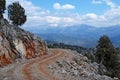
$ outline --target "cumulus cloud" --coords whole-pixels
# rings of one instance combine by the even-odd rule
[[[85,15],[86,18],[95,19],[97,18],[97,15],[93,13],[89,13]]]
[[[118,6],[114,5],[116,4],[114,3],[110,0],[92,0],[93,5],[94,4],[98,4],[107,3],[105,4],[112,8],[116,8]]]
[[[36,6],[29,0],[19,0],[20,4],[24,7],[27,15],[27,21],[23,27],[27,29],[28,28],[44,28],[48,26],[54,27],[58,27],[60,26],[62,27],[75,25],[86,24],[98,27],[102,27],[116,25],[120,25],[120,6],[118,6],[110,0],[93,0],[95,4],[96,3],[99,4],[106,3],[110,8],[101,15],[98,15],[94,13],[89,13],[82,15],[81,15],[78,13],[66,13],[64,12],[66,11],[71,9],[75,9],[75,6],[74,6],[70,4],[61,5],[60,3],[55,3],[53,6],[54,9],[61,10],[66,10],[63,12],[58,13],[60,12],[57,13],[57,15],[55,11],[54,13],[49,10],[45,9],[43,9],[40,7]],[[18,0],[7,0],[7,5],[12,3],[13,2]]]
[[[61,5],[59,3],[55,3],[53,6],[54,9],[61,9]]]
[[[100,0],[93,0],[92,3],[95,4],[102,4],[102,1]]]
[[[66,23],[71,23],[75,22],[75,20],[69,17],[65,18],[63,18],[63,21]]]
[[[116,25],[120,25],[120,21],[119,23],[120,17],[120,6],[116,5],[115,3],[110,0],[93,0],[92,3],[95,4],[101,4],[105,3],[106,5],[110,7],[111,8],[107,10],[101,15],[97,15],[93,13],[91,13],[85,14],[83,18],[82,18],[84,22],[90,25],[91,25],[99,27],[103,27]]]
[[[60,22],[61,18],[60,17],[50,16],[46,16],[46,19],[47,23],[53,23],[51,24],[55,23],[56,23],[56,24]]]
[[[65,27],[63,26],[69,26],[73,24],[74,24],[75,21],[74,18],[70,17],[63,17],[51,16],[47,16],[45,17],[47,24],[49,24],[51,26],[56,27],[61,26]]]
[[[106,4],[112,8],[115,8],[117,6],[110,0],[104,0],[102,1],[106,2]]]
[[[54,9],[59,9],[68,10],[76,8],[74,7],[76,6],[74,6],[70,4],[61,5],[60,3],[54,3],[53,6]]]
[[[34,28],[32,27],[36,28],[42,26],[40,25],[45,25],[46,24],[45,21],[44,17],[42,17],[50,14],[50,11],[48,10],[43,9],[40,7],[36,6],[29,0],[19,0],[19,1],[19,2],[25,9],[27,17],[27,21],[23,26],[23,27],[28,28]],[[7,2],[7,6],[8,5],[14,2],[18,1],[18,0],[10,0],[5,1]]]

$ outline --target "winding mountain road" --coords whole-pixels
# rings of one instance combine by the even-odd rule
[[[48,70],[47,66],[48,68],[48,65],[52,63],[53,62],[54,62],[59,59],[63,57],[64,56],[66,55],[64,53],[66,52],[64,50],[58,49],[52,49],[51,51],[50,49],[50,54],[44,56],[40,58],[38,58],[24,65],[23,70],[22,68],[22,72],[24,76],[24,80],[60,80],[55,77],[49,74]]]

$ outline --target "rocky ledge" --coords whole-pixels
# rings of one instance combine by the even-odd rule
[[[4,19],[0,19],[0,67],[1,67],[14,62],[17,60],[15,59],[27,59],[34,58],[38,56],[41,56],[47,54],[47,49],[45,41],[44,41],[38,37],[33,34],[32,34],[29,32],[22,29],[17,26],[16,26],[9,24],[9,22],[8,21]]]

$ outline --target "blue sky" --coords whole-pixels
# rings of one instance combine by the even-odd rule
[[[34,5],[39,6],[46,9],[50,9],[49,10],[54,12],[55,10],[53,8],[53,4],[56,3],[60,3],[61,5],[70,4],[76,7],[75,8],[75,9],[70,12],[74,12],[82,14],[91,13],[95,13],[99,15],[99,14],[103,14],[107,9],[110,9],[110,6],[106,5],[104,1],[103,4],[101,0],[30,0],[32,2],[34,3],[32,4],[36,4]],[[118,5],[120,5],[120,0],[112,0],[112,2]],[[101,5],[100,3],[97,4],[97,1],[99,2],[100,1],[101,1]],[[93,2],[96,1],[96,4]]]
[[[23,27],[28,28],[39,28],[56,27],[64,27],[78,25],[84,24],[91,25],[97,27],[106,27],[116,25],[120,25],[120,0],[7,0],[7,5],[8,5],[15,1],[19,1],[24,8],[25,8],[28,19],[26,23]]]
[[[39,1],[41,0],[37,1],[39,0],[35,1],[37,0],[31,0],[32,2],[38,6],[40,6],[40,7],[48,9],[54,12],[55,10],[53,8],[53,4],[56,3],[60,3],[61,5],[70,4],[76,7],[75,8],[74,10],[71,10],[71,12],[74,12],[82,14],[88,13],[93,12],[91,13],[103,14],[104,10],[107,10],[105,9],[110,8],[106,5],[102,4],[98,5],[92,4],[91,0],[45,0]],[[117,1],[119,0],[115,0]]]

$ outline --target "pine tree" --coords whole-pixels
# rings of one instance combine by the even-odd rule
[[[3,18],[3,14],[6,9],[6,0],[0,0],[0,18]]]
[[[26,18],[25,11],[23,7],[18,3],[20,2],[16,2],[12,3],[12,4],[8,6],[8,17],[12,22],[13,24],[18,26],[19,24],[20,26],[23,25],[26,21],[27,19]]]
[[[114,77],[118,75],[119,74],[118,70],[115,70],[120,68],[119,66],[120,64],[118,61],[118,55],[116,50],[112,44],[112,43],[108,37],[108,36],[105,35],[101,37],[98,44],[96,48],[97,48],[96,55],[95,54],[96,58],[96,61],[101,64],[105,65],[108,70],[108,73],[106,73],[112,77]]]

